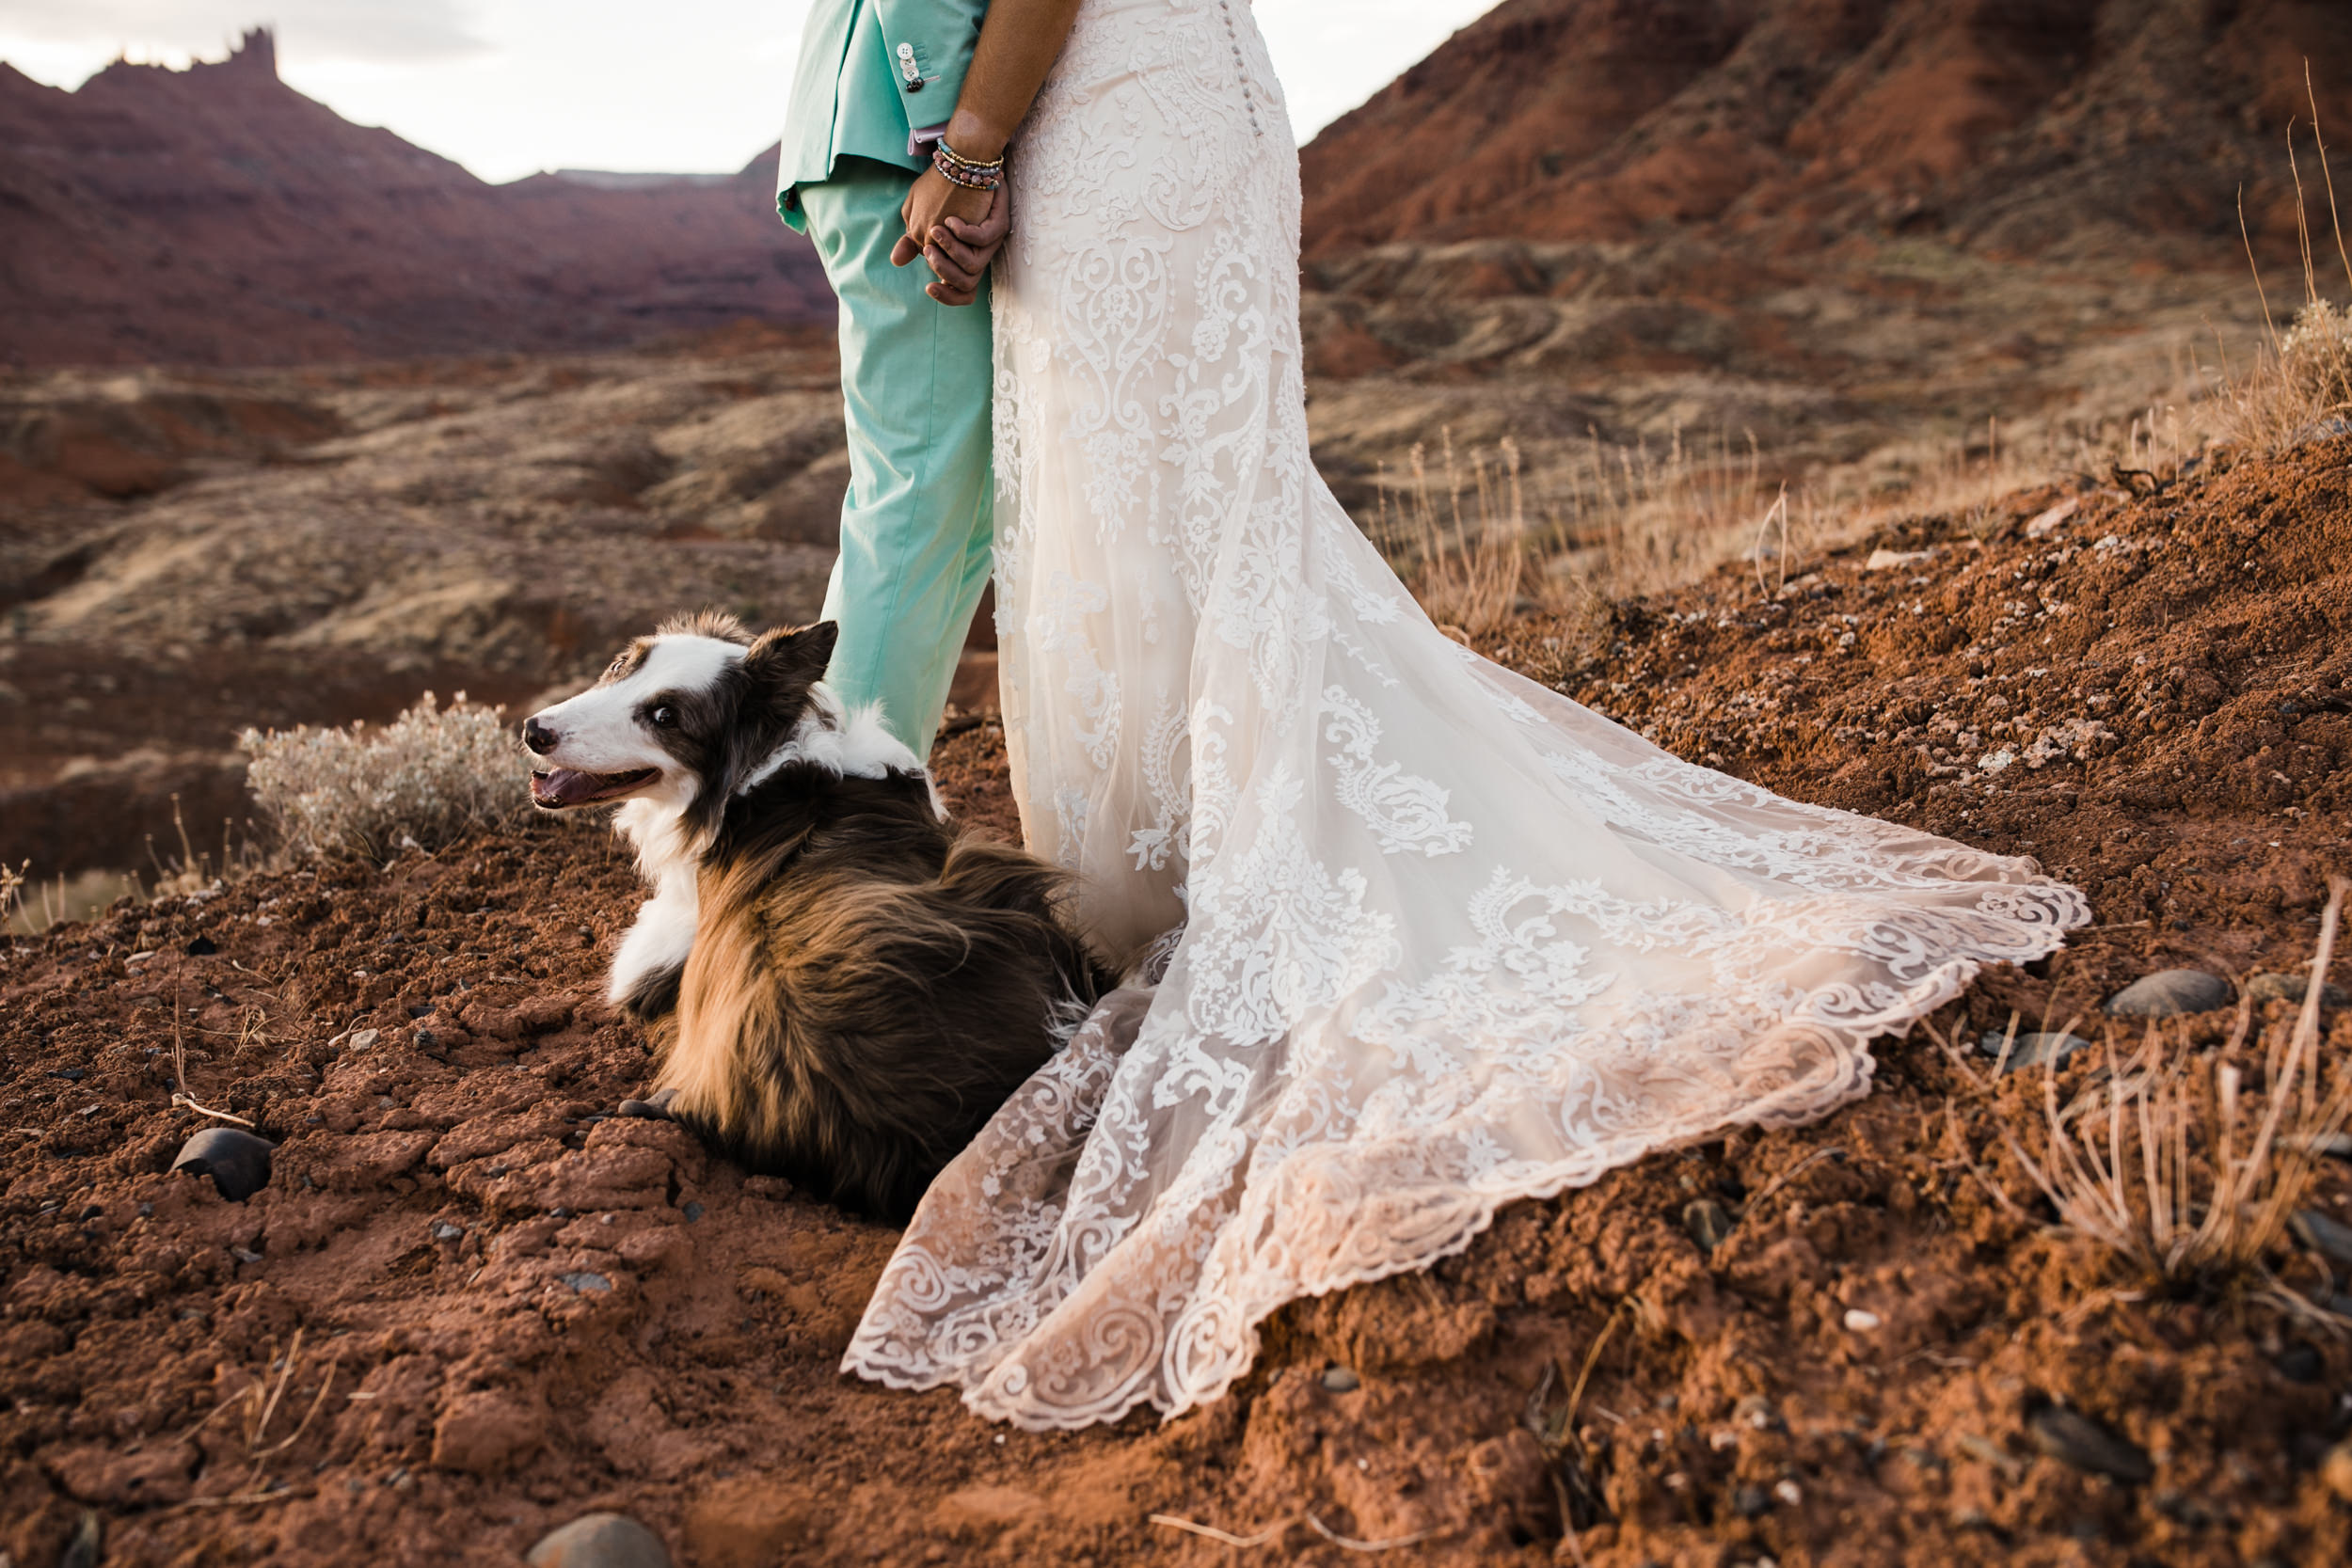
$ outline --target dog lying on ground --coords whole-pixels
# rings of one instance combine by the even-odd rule
[[[612,999],[657,1028],[669,1114],[739,1160],[861,1212],[903,1221],[941,1166],[963,1147],[1112,982],[1059,917],[1067,879],[1021,849],[956,834],[914,752],[881,725],[878,708],[846,712],[821,681],[837,636],[832,622],[750,638],[730,616],[673,622],[625,648],[595,687],[526,721],[535,805],[555,812],[619,801],[614,826],[633,846],[652,893],[619,949],[610,975]]]

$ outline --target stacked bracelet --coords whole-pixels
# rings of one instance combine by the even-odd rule
[[[1002,184],[1005,160],[1001,157],[992,162],[982,163],[968,159],[953,151],[943,137],[935,144],[932,160],[934,168],[951,182],[967,189],[995,190]]]

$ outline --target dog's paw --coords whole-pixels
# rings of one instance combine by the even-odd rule
[[[679,1092],[674,1087],[662,1089],[647,1100],[628,1099],[623,1101],[618,1108],[619,1115],[628,1117],[672,1120],[670,1108]]]

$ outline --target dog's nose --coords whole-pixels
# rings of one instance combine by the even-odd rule
[[[523,728],[524,742],[530,751],[537,754],[544,754],[555,748],[560,738],[556,731],[543,722],[538,717],[532,716],[525,721]]]

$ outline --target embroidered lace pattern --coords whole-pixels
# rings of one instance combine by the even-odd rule
[[[1248,1369],[1263,1318],[1289,1300],[1423,1266],[1468,1244],[1504,1203],[1581,1184],[1648,1152],[1746,1124],[1800,1123],[1866,1092],[1872,1037],[1902,1031],[1990,963],[2041,958],[2089,914],[2082,895],[2034,868],[1893,825],[1800,803],[1677,760],[1573,702],[1470,655],[1436,631],[1317,478],[1310,461],[1297,318],[1297,166],[1279,84],[1240,0],[1089,0],[1021,139],[1015,229],[996,282],[997,584],[1009,748],[1029,842],[1082,874],[1082,911],[1106,953],[1152,951],[933,1185],[880,1282],[844,1368],[902,1387],[955,1384],[975,1411],[1037,1430],[1111,1420],[1145,1402],[1170,1415],[1217,1396]]]

